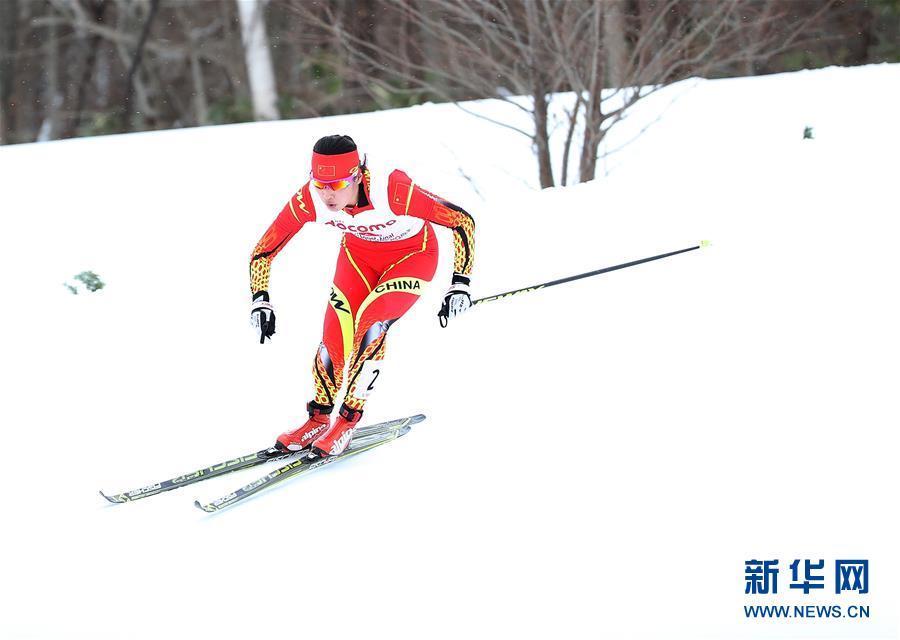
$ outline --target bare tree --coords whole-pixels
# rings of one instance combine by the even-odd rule
[[[271,120],[279,118],[274,70],[269,49],[269,43],[266,33],[264,14],[264,3],[260,0],[236,0],[241,23],[241,31],[252,98],[254,115],[256,120]]]
[[[549,149],[549,105],[552,95],[560,86],[553,69],[545,66],[540,8],[536,3],[517,0],[501,0],[466,2],[459,0],[387,0],[383,3],[392,20],[406,25],[418,37],[402,46],[384,46],[363,29],[334,2],[312,8],[301,0],[294,0],[290,5],[309,22],[332,35],[332,40],[344,49],[347,62],[343,72],[356,80],[361,88],[377,99],[386,96],[426,96],[456,102],[489,96],[498,98],[529,114],[534,124],[532,131],[506,123],[491,120],[529,137],[536,148],[542,185],[553,184],[553,175]],[[525,105],[517,96],[533,96],[532,105]]]
[[[294,0],[294,8],[323,29],[328,29],[360,64],[350,68],[366,86],[395,91],[399,81],[411,91],[422,91],[458,103],[466,98],[491,96],[527,113],[533,125],[528,130],[505,122],[497,123],[530,138],[535,151],[541,188],[555,185],[551,150],[551,104],[560,91],[573,91],[576,103],[571,109],[561,173],[568,177],[568,152],[576,128],[582,132],[578,174],[580,182],[594,179],[601,140],[637,101],[673,82],[692,75],[705,76],[735,62],[769,57],[787,49],[834,0],[823,2],[820,10],[798,23],[791,12],[790,0],[718,0],[714,2],[687,0],[539,0],[386,0],[386,4],[417,26],[426,42],[436,43],[443,56],[430,62],[420,51],[414,60],[349,29],[343,15],[328,3],[314,11],[301,0]],[[762,27],[775,23],[782,28],[767,30]],[[741,37],[752,27],[754,38]]]
[[[562,64],[570,84],[584,105],[583,137],[579,165],[579,180],[584,181],[594,179],[600,144],[607,133],[640,100],[673,82],[689,77],[708,77],[731,65],[762,60],[784,51],[803,37],[811,37],[809,29],[835,0],[824,0],[818,10],[797,20],[791,0],[718,0],[714,2],[698,2],[694,0],[639,0],[632,15],[621,16],[619,0],[594,0],[585,10],[591,21],[603,23],[605,28],[593,27],[571,45],[597,58],[597,64],[589,69],[576,63]],[[598,86],[599,68],[605,58],[601,52],[609,47],[605,35],[613,28],[625,28],[624,38],[631,46],[624,64],[612,74],[620,80],[612,86]],[[561,30],[550,24],[551,35],[558,44],[564,41]],[[566,46],[556,49],[560,53],[570,47]],[[617,64],[623,64],[618,53]]]
[[[526,118],[503,118],[503,124],[528,137],[535,150],[540,184],[551,185],[592,177],[598,153],[607,153],[606,132],[627,113],[632,99],[685,76],[724,77],[842,64],[900,60],[897,27],[900,8],[894,0],[849,3],[845,0],[404,0],[248,0],[243,4],[257,11],[270,61],[278,86],[277,107],[287,117],[318,116],[411,105],[426,101],[463,101],[491,96],[505,101]],[[232,0],[0,0],[0,143],[10,143],[113,132],[253,120],[253,88],[251,73],[242,39],[241,5]],[[564,155],[551,157],[551,149],[564,148]],[[276,103],[273,85],[266,102]]]

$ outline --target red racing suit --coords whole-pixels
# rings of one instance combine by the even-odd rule
[[[331,212],[308,182],[290,199],[255,247],[250,262],[251,292],[267,291],[272,260],[305,224],[314,222],[332,225],[344,232],[324,321],[323,338],[315,356],[313,370],[314,398],[307,407],[329,414],[343,385],[345,365],[349,364],[347,389],[342,410],[349,417],[361,411],[380,374],[380,361],[384,358],[386,333],[390,326],[412,307],[435,274],[438,256],[438,245],[431,222],[452,229],[455,249],[454,273],[467,277],[471,274],[474,258],[474,220],[465,210],[419,187],[402,171],[394,170],[381,188],[372,190],[370,171],[364,167],[359,202],[356,206],[337,212]]]

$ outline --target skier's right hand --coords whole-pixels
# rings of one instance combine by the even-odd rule
[[[273,306],[269,301],[269,296],[267,291],[258,291],[253,297],[251,311],[251,325],[259,336],[260,344],[264,343],[267,337],[271,339],[275,332],[275,315]]]

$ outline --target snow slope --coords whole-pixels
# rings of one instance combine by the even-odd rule
[[[0,249],[7,299],[1,319],[4,519],[0,547],[0,638],[15,640],[273,636],[424,638],[617,638],[898,637],[897,401],[897,230],[900,64],[739,79],[680,83],[651,97],[609,136],[612,149],[653,123],[636,141],[604,161],[594,183],[539,191],[528,140],[444,104],[340,117],[117,136],[0,148]],[[276,259],[271,287],[280,327],[273,343],[260,346],[248,327],[247,259],[256,240],[307,173],[311,142],[333,131],[352,134],[376,167],[395,163],[421,184],[472,211],[478,224],[475,293],[481,296],[712,240],[711,248],[485,306],[440,330],[435,315],[451,272],[449,233],[442,233],[442,265],[429,292],[391,332],[385,377],[366,414],[373,421],[422,411],[429,419],[397,443],[290,483],[212,518],[191,507],[192,500],[215,498],[259,475],[251,470],[128,505],[106,505],[96,490],[122,491],[262,446],[302,418],[339,238],[336,229],[307,226]],[[819,558],[869,558],[871,594],[744,596],[745,560]],[[872,619],[747,621],[744,604],[859,603],[871,605]],[[101,293],[71,296],[61,283],[90,268],[108,283]],[[489,100],[472,106],[499,119],[520,116]],[[801,140],[806,125],[814,127],[815,140]]]

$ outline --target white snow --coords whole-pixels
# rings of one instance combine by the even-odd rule
[[[898,191],[900,64],[728,80],[684,82],[653,95],[609,135],[610,150],[653,123],[636,141],[606,160],[593,183],[538,191],[529,140],[445,104],[330,118],[127,135],[0,148],[0,251],[7,295],[2,317],[2,485],[4,516],[0,539],[0,637],[11,640],[294,636],[340,638],[652,638],[897,637],[900,567],[897,507]],[[306,175],[313,140],[334,131],[353,135],[375,167],[394,165],[474,214],[478,227],[474,293],[481,296],[710,241],[710,248],[483,306],[441,330],[435,316],[451,272],[449,232],[442,233],[442,266],[424,299],[391,330],[385,375],[365,414],[371,422],[424,411],[429,419],[398,442],[286,484],[214,517],[193,509],[192,500],[216,498],[263,473],[245,471],[131,504],[108,506],[96,492],[130,489],[267,445],[303,417],[340,232],[307,226],[276,259],[270,288],[279,320],[274,341],[261,347],[248,328],[248,260],[253,244]],[[803,594],[787,588],[793,558],[867,558],[871,564],[871,594]],[[743,604],[858,604],[871,605],[871,620],[747,621]],[[782,570],[779,596],[744,596],[744,561],[777,558]],[[103,291],[72,296],[61,284],[88,268],[108,283]],[[518,118],[507,106],[483,100],[472,107],[499,118]]]

